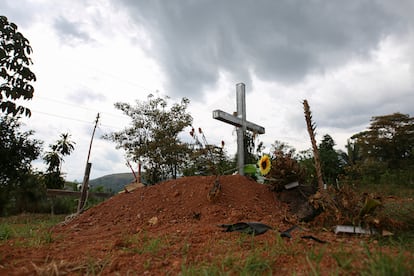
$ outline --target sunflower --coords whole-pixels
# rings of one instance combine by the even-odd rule
[[[267,155],[263,155],[259,161],[258,160],[258,164],[260,171],[261,174],[264,175],[268,174],[271,168],[271,164],[270,157]]]

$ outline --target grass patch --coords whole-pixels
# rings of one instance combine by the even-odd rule
[[[325,246],[320,249],[316,250],[315,248],[312,248],[306,256],[306,260],[310,268],[311,275],[320,275],[320,264],[324,256],[325,256],[326,246]]]
[[[392,256],[385,254],[382,252],[371,252],[367,248],[366,252],[368,259],[363,270],[362,270],[360,275],[366,276],[371,275],[385,276],[388,275],[411,275],[414,270],[414,266],[412,262],[405,257],[401,252],[396,256]]]
[[[341,245],[339,249],[335,252],[331,254],[332,258],[335,259],[339,269],[346,271],[350,271],[352,268],[352,264],[353,262],[356,258],[355,254],[352,252],[346,252],[343,247],[343,245]]]
[[[273,261],[263,256],[259,250],[248,255],[245,259],[244,264],[239,272],[240,274],[238,275],[264,275],[269,274],[267,275],[272,275],[272,267]]]
[[[154,237],[150,237],[146,232],[141,232],[129,236],[122,242],[121,247],[122,249],[127,251],[139,254],[143,254],[148,253],[154,255],[156,255],[161,249],[169,246],[169,242],[167,238],[158,236]]]
[[[245,275],[272,275],[272,270],[273,260],[263,255],[262,248],[258,248],[245,256],[231,253],[223,257],[216,258],[212,262],[185,264],[181,267],[181,275],[185,276],[200,275]]]
[[[38,214],[23,214],[16,216],[8,217],[4,217],[0,218],[0,242],[6,241],[10,239],[20,238],[21,242],[16,244],[24,246],[38,246],[44,244],[51,243],[53,240],[52,234],[50,230],[50,227],[64,220],[64,215],[54,216],[50,215]]]
[[[256,237],[241,233],[240,236],[233,239],[216,241],[219,248],[224,248],[227,250],[221,251],[213,247],[210,249],[216,253],[212,260],[199,263],[186,263],[181,266],[181,275],[272,275],[272,267],[277,257],[284,254],[283,252],[290,254],[290,251],[286,251],[287,246],[283,242],[283,240],[279,240],[275,243],[263,242],[258,242]]]
[[[109,265],[111,260],[110,256],[108,256],[103,259],[97,259],[93,257],[89,257],[86,261],[80,264],[74,263],[66,262],[62,260],[58,261],[47,262],[43,264],[37,264],[32,263],[37,275],[98,275],[102,275],[104,269]]]
[[[0,226],[0,241],[8,240],[9,239],[13,237],[14,233],[14,231],[11,225],[7,223],[2,223]]]

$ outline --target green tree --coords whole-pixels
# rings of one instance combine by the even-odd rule
[[[348,139],[346,146],[346,153],[341,151],[340,155],[340,159],[343,166],[343,173],[342,180],[344,180],[353,183],[361,178],[361,173],[360,166],[362,158],[361,156],[361,152],[357,143],[353,139]]]
[[[20,99],[29,100],[33,97],[34,89],[31,82],[36,80],[35,74],[29,68],[33,61],[28,56],[33,52],[28,40],[24,37],[22,33],[18,32],[18,26],[8,21],[7,17],[3,16],[0,16],[0,109],[7,114],[11,114],[15,115],[19,114],[32,115],[29,109],[25,107],[16,105],[15,100]]]
[[[304,183],[310,184],[315,187],[317,187],[317,182],[316,171],[314,163],[313,151],[310,147],[309,149],[300,151],[299,153],[295,155],[295,158],[298,162],[301,167],[304,171]]]
[[[383,165],[390,169],[401,169],[414,164],[414,118],[407,114],[395,113],[388,115],[372,117],[370,127],[365,131],[359,133],[351,137],[356,143],[362,158],[365,162],[368,161],[385,164]]]
[[[162,180],[170,178],[175,178],[184,168],[190,152],[188,144],[181,142],[178,136],[184,129],[192,124],[192,116],[186,110],[190,101],[186,98],[182,98],[181,103],[174,103],[169,109],[168,102],[168,98],[155,97],[151,94],[147,97],[147,101],[137,101],[135,106],[125,103],[116,103],[115,107],[121,110],[132,119],[131,126],[122,131],[104,135],[104,138],[117,143],[117,148],[122,148],[126,151],[130,158],[137,162],[141,162],[145,171],[144,176],[149,184],[154,184]]]
[[[71,135],[67,133],[62,133],[64,134],[60,134],[60,139],[56,141],[54,145],[49,145],[50,151],[46,152],[43,159],[48,166],[45,176],[44,176],[47,189],[48,188],[59,188],[57,189],[63,188],[65,182],[61,172],[63,161],[64,163],[64,157],[70,155],[74,149],[75,142],[71,141],[70,138]]]
[[[323,177],[325,183],[333,184],[337,180],[339,175],[343,173],[343,167],[344,165],[342,161],[342,152],[334,150],[335,143],[333,139],[330,135],[326,134],[323,138],[318,148],[321,162],[322,173]]]
[[[5,208],[10,202],[16,202],[19,197],[21,201],[28,193],[36,194],[35,189],[40,189],[36,182],[33,183],[31,162],[38,158],[40,154],[42,142],[30,137],[35,133],[32,131],[20,131],[21,125],[18,117],[0,116],[0,214],[4,214]]]

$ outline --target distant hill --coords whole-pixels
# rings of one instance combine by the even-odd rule
[[[95,188],[100,186],[103,187],[105,192],[114,192],[116,193],[122,190],[126,184],[128,184],[133,181],[134,181],[134,175],[131,173],[119,173],[117,174],[113,174],[100,177],[89,181],[89,184],[91,188]]]

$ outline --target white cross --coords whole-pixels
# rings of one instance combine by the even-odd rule
[[[237,149],[238,171],[240,175],[244,175],[244,148],[245,150],[244,139],[246,129],[259,134],[265,134],[265,128],[253,123],[246,120],[246,113],[245,90],[245,84],[241,83],[236,84],[237,112],[237,115],[232,115],[223,111],[219,110],[213,110],[213,118],[235,126],[237,127]]]

